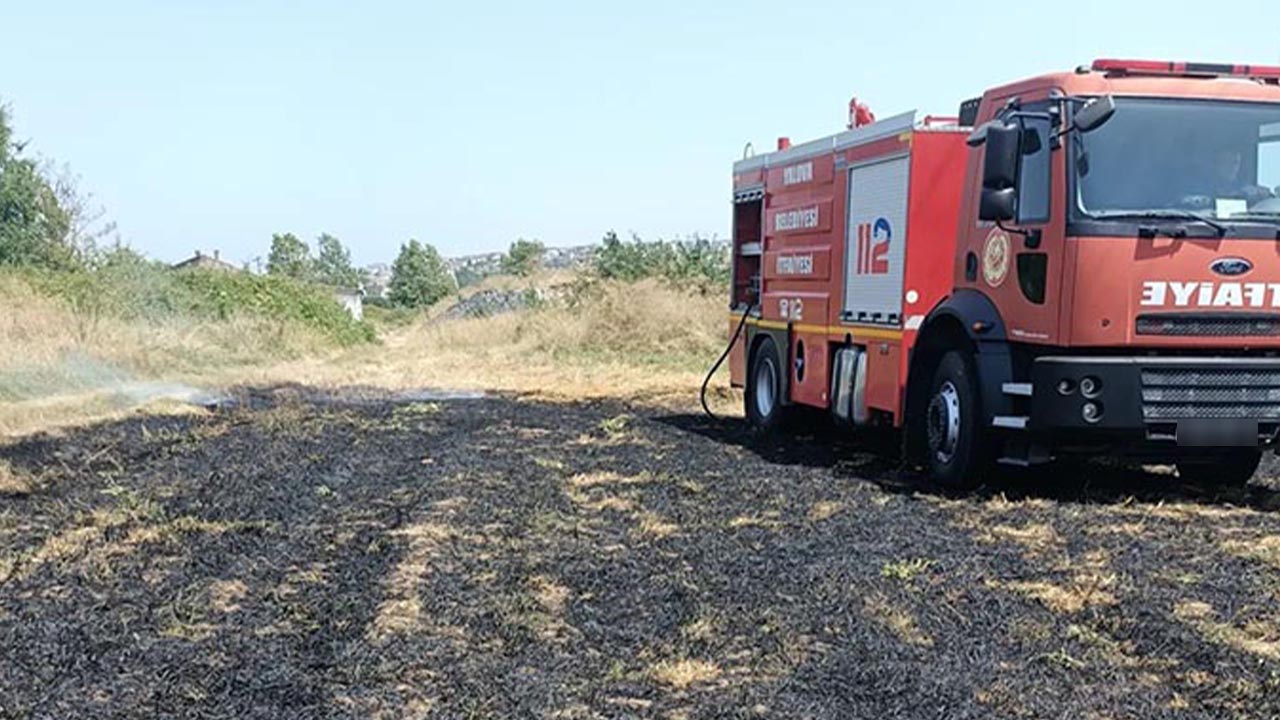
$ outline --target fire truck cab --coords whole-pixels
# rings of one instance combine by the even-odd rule
[[[1280,429],[1280,68],[1101,59],[1086,67],[1000,86],[962,104],[958,118],[918,118],[912,112],[865,124],[865,111],[836,135],[742,159],[733,168],[733,275],[730,328],[737,330],[730,362],[732,383],[744,389],[746,418],[758,432],[775,430],[797,404],[825,409],[841,425],[888,425],[903,429],[904,447],[942,485],[973,485],[992,462],[1030,466],[1067,453],[1115,453],[1177,463],[1180,473],[1204,481],[1247,482]]]

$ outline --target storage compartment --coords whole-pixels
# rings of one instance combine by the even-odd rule
[[[760,304],[761,264],[763,253],[763,190],[738,193],[735,198],[733,236],[733,275],[732,306],[739,311]]]
[[[849,171],[845,290],[842,319],[853,322],[897,326],[901,323],[904,264],[907,233],[907,209],[910,157],[900,156],[891,159],[874,161],[854,167]]]

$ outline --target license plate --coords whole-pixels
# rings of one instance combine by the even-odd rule
[[[1246,419],[1213,419],[1211,420],[1182,420],[1178,422],[1176,435],[1178,445],[1192,447],[1256,447],[1258,443],[1258,424],[1256,420]]]

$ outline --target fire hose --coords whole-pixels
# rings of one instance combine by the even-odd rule
[[[714,420],[722,420],[710,408],[707,401],[707,392],[710,381],[728,356],[739,337],[751,313],[755,309],[755,305],[749,305],[744,311],[727,346],[709,370],[702,383],[700,391],[700,400],[703,411],[710,418]]]

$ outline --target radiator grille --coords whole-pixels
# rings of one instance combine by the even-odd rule
[[[1141,374],[1144,418],[1148,421],[1174,420],[1188,418],[1244,418],[1264,420],[1280,420],[1280,370],[1219,368],[1204,369],[1153,368],[1143,370]]]
[[[1136,320],[1135,330],[1138,335],[1218,337],[1237,336],[1280,336],[1280,315],[1249,313],[1217,314],[1198,313],[1194,314],[1151,314],[1139,315]]]

